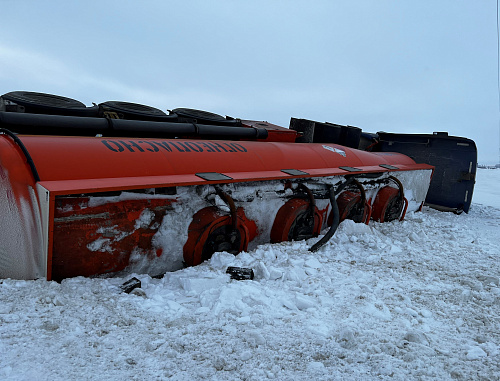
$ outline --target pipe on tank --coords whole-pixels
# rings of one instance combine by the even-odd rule
[[[0,112],[0,126],[20,133],[26,133],[40,135],[88,135],[93,136],[100,134],[107,136],[124,136],[139,137],[146,136],[163,137],[196,136],[250,139],[266,139],[269,133],[265,128],[207,125],[192,123],[183,123],[129,120],[117,119],[82,117],[4,112]]]
[[[355,177],[350,177],[336,189],[332,186],[330,188],[328,193],[331,205],[332,205],[333,221],[331,226],[327,233],[317,242],[308,250],[312,252],[316,252],[323,246],[332,238],[338,227],[340,223],[340,213],[336,199],[336,196],[341,193],[344,188],[355,180]]]

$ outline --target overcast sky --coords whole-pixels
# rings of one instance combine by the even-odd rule
[[[436,0],[403,1],[391,0],[357,1],[353,0],[265,1],[138,1],[0,0],[1,11],[0,36],[0,94],[16,90],[44,92],[75,98],[89,105],[110,100],[121,100],[145,104],[165,110],[181,107],[196,108],[241,118],[265,120],[288,127],[290,116],[357,126],[366,131],[428,133],[444,131],[476,140],[480,163],[497,163],[499,159],[499,113],[497,83],[496,1]]]

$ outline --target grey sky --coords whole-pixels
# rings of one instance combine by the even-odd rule
[[[497,85],[496,2],[492,0],[402,1],[390,0],[366,1],[343,0],[292,1],[70,1],[0,0],[2,19],[0,26],[0,93],[18,90],[46,92],[75,98],[89,105],[109,100],[121,100],[146,104],[165,110],[180,107],[198,108],[242,118],[265,120],[287,127],[291,116],[358,126],[366,131],[419,132],[447,131],[451,134],[471,138],[477,142],[480,163],[497,163],[499,154],[499,119]]]

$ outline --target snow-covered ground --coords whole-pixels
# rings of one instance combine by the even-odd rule
[[[358,224],[343,222],[331,242],[314,255],[307,250],[315,241],[262,245],[254,251],[236,256],[218,252],[208,263],[167,274],[162,280],[136,274],[142,282],[142,292],[127,294],[120,292],[119,286],[131,277],[106,279],[74,278],[61,282],[0,280],[0,380],[266,380],[500,380],[500,170],[479,170],[470,214],[457,215],[426,209],[421,213],[410,213],[404,222]],[[228,265],[252,267],[257,275],[253,281],[232,281],[224,271]]]

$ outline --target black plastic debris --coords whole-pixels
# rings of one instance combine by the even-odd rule
[[[249,268],[233,267],[228,267],[226,271],[227,274],[230,274],[231,279],[240,280],[253,280],[254,278],[254,273],[253,269]]]
[[[120,287],[124,293],[129,293],[135,289],[141,287],[141,281],[138,279],[134,277],[133,277],[121,285]]]

